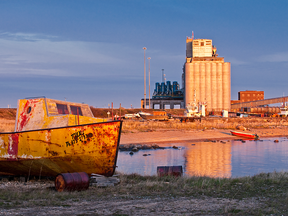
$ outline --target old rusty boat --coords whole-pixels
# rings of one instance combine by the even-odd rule
[[[243,137],[251,139],[258,139],[259,137],[256,133],[254,134],[241,131],[230,131],[232,135],[237,136]]]
[[[70,102],[55,100],[43,97],[41,98],[19,99],[18,104],[15,126],[15,132],[7,133],[0,133],[0,175],[7,175],[42,176],[55,176],[60,173],[86,172],[89,176],[93,173],[108,176],[112,176],[115,170],[121,131],[122,121],[108,121],[104,119],[94,118],[90,108],[87,104],[74,103]]]

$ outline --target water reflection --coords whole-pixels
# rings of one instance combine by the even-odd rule
[[[213,143],[209,142],[201,142],[187,148],[184,154],[186,160],[185,167],[185,174],[192,176],[193,175],[203,176],[216,177],[231,177],[231,169],[232,171],[231,162],[231,142],[220,143],[220,142]]]
[[[287,138],[272,138],[259,141],[250,141],[248,140],[244,143],[236,140],[221,142],[212,142],[178,143],[163,145],[169,148],[161,150],[142,150],[133,154],[132,156],[127,152],[119,152],[117,166],[118,166],[117,171],[125,173],[137,173],[143,175],[155,175],[157,171],[157,166],[175,166],[182,165],[184,174],[190,176],[194,175],[214,177],[231,177],[253,175],[262,172],[268,172],[288,170],[288,142]],[[178,149],[172,149],[173,144],[181,148]],[[274,142],[275,139],[279,139],[279,143]],[[145,154],[150,156],[142,156]]]

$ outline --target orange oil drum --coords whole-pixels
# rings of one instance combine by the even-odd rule
[[[76,172],[74,173],[64,173],[58,174],[55,180],[55,188],[58,192],[67,191],[76,191],[87,190],[89,186],[89,177],[87,173],[83,172]]]

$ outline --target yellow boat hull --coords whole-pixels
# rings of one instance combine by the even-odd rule
[[[0,133],[0,174],[35,176],[55,176],[60,173],[85,172],[89,175],[95,173],[107,176],[112,176],[115,170],[121,131],[122,121],[113,121],[111,122],[105,122],[65,127],[8,133]]]

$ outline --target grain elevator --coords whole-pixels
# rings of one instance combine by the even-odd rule
[[[230,110],[231,102],[230,104],[231,96],[231,74],[230,76],[231,68],[230,62],[224,62],[224,57],[218,57],[217,51],[216,47],[212,45],[212,40],[208,39],[195,39],[193,38],[187,37],[186,42],[186,61],[183,70],[183,76],[184,98],[185,107],[193,106],[193,104],[205,104],[207,111],[215,111]]]

